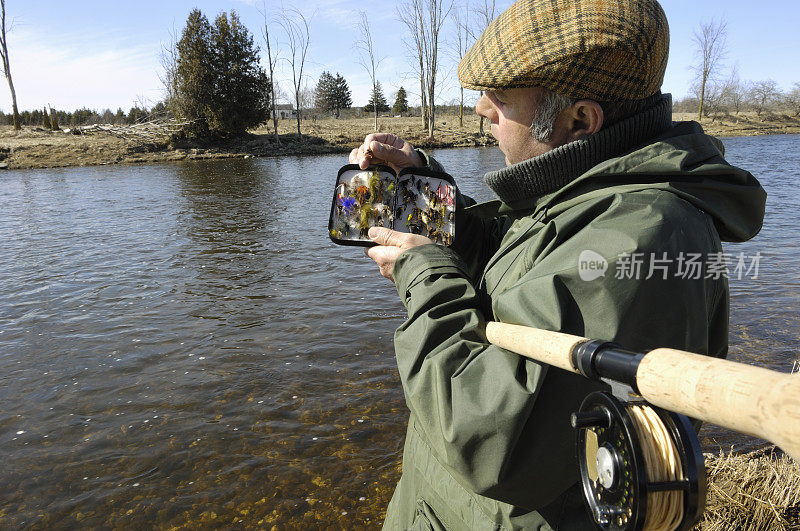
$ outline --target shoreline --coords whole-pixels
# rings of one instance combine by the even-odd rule
[[[366,135],[374,131],[374,120],[370,118],[357,118],[336,120],[332,118],[305,119],[302,124],[303,142],[298,142],[295,121],[281,120],[278,127],[280,145],[276,144],[273,130],[265,127],[250,131],[246,137],[216,144],[200,144],[171,145],[166,139],[160,142],[144,142],[121,138],[108,133],[74,134],[27,126],[17,133],[9,126],[0,126],[0,166],[9,169],[34,169],[122,164],[141,164],[214,159],[346,154],[361,143]],[[462,127],[457,115],[443,115],[437,121],[436,139],[432,141],[427,139],[420,122],[420,118],[400,117],[379,119],[379,131],[396,133],[416,147],[430,149],[495,146],[497,141],[488,134],[489,126],[485,125],[486,135],[480,136],[477,115],[465,115]],[[753,113],[743,113],[702,122],[707,134],[718,137],[756,136],[784,134],[800,134],[800,118],[786,115],[758,117]],[[694,114],[676,113],[673,119],[680,121],[696,119]]]

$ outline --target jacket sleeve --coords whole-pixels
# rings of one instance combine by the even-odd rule
[[[534,362],[489,344],[484,333],[485,319],[466,265],[453,250],[428,244],[405,252],[398,259],[395,268],[396,287],[408,311],[408,319],[396,332],[395,343],[398,368],[415,426],[444,465],[469,491],[533,510],[545,506],[578,480],[573,435],[568,419],[588,393],[606,387],[574,374]],[[640,338],[630,348],[638,348],[649,335],[666,345],[686,348],[686,338],[693,337],[705,344],[708,330],[707,313],[700,310],[694,322],[672,328],[663,326],[663,317],[717,299],[717,288],[704,281],[688,286],[667,282],[642,282],[634,279],[614,278],[614,260],[620,253],[685,247],[685,237],[672,234],[672,224],[649,221],[649,231],[638,216],[653,216],[647,208],[627,210],[614,207],[572,233],[564,226],[560,236],[568,240],[543,253],[519,257],[530,263],[493,298],[493,310],[500,321],[591,336],[609,340]],[[609,260],[609,273],[588,283],[579,277],[578,255],[582,249],[593,249]],[[696,245],[708,251],[710,234],[696,231]],[[657,301],[660,314],[654,316],[651,306]]]

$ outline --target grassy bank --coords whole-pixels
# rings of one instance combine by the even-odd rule
[[[705,531],[726,531],[736,529],[783,530],[800,530],[800,465],[778,451],[767,449],[753,453],[736,455],[732,454],[705,455],[709,483],[706,510],[701,524],[696,528]]]
[[[299,143],[296,133],[296,122],[282,119],[279,124],[280,144],[276,143],[271,128],[261,128],[251,131],[247,138],[211,145],[197,144],[173,145],[165,139],[158,141],[136,141],[101,132],[79,135],[28,127],[16,133],[10,126],[0,126],[0,161],[15,169],[75,166],[128,163],[147,163],[186,160],[257,156],[303,155],[333,153],[347,153],[361,142],[366,135],[374,131],[374,121],[370,118],[357,118],[337,120],[327,119],[307,120],[302,123],[303,141]],[[480,136],[477,116],[471,112],[465,114],[462,127],[457,115],[443,115],[437,121],[437,132],[434,141],[428,140],[419,118],[379,118],[379,130],[396,133],[418,147],[464,147],[496,144],[492,136]],[[703,124],[709,133],[716,136],[740,136],[800,133],[800,118],[780,116],[757,117],[753,112],[714,119],[706,119]],[[675,114],[675,120],[691,120],[697,117],[690,114]]]
[[[739,114],[722,115],[715,117],[705,117],[701,123],[706,132],[711,135],[719,137],[773,135],[780,134],[800,134],[800,117],[791,116],[787,114],[778,114],[766,113],[759,117],[755,112],[743,112]],[[697,121],[697,113],[675,113],[672,118],[676,121]]]

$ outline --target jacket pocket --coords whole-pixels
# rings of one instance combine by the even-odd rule
[[[446,531],[446,529],[439,520],[430,506],[423,499],[418,499],[417,502],[416,512],[410,528],[411,531]]]

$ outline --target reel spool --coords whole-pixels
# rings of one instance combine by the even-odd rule
[[[655,529],[670,531],[691,529],[703,513],[706,496],[706,478],[703,455],[693,428],[687,417],[654,407],[642,402],[623,403],[608,393],[597,392],[587,396],[578,412],[571,417],[572,426],[577,430],[577,451],[584,496],[598,528],[605,530],[636,530]],[[660,460],[669,460],[670,456],[677,459],[675,480],[660,480],[655,469]],[[668,440],[657,442],[660,437],[668,438],[675,447],[672,451]]]

